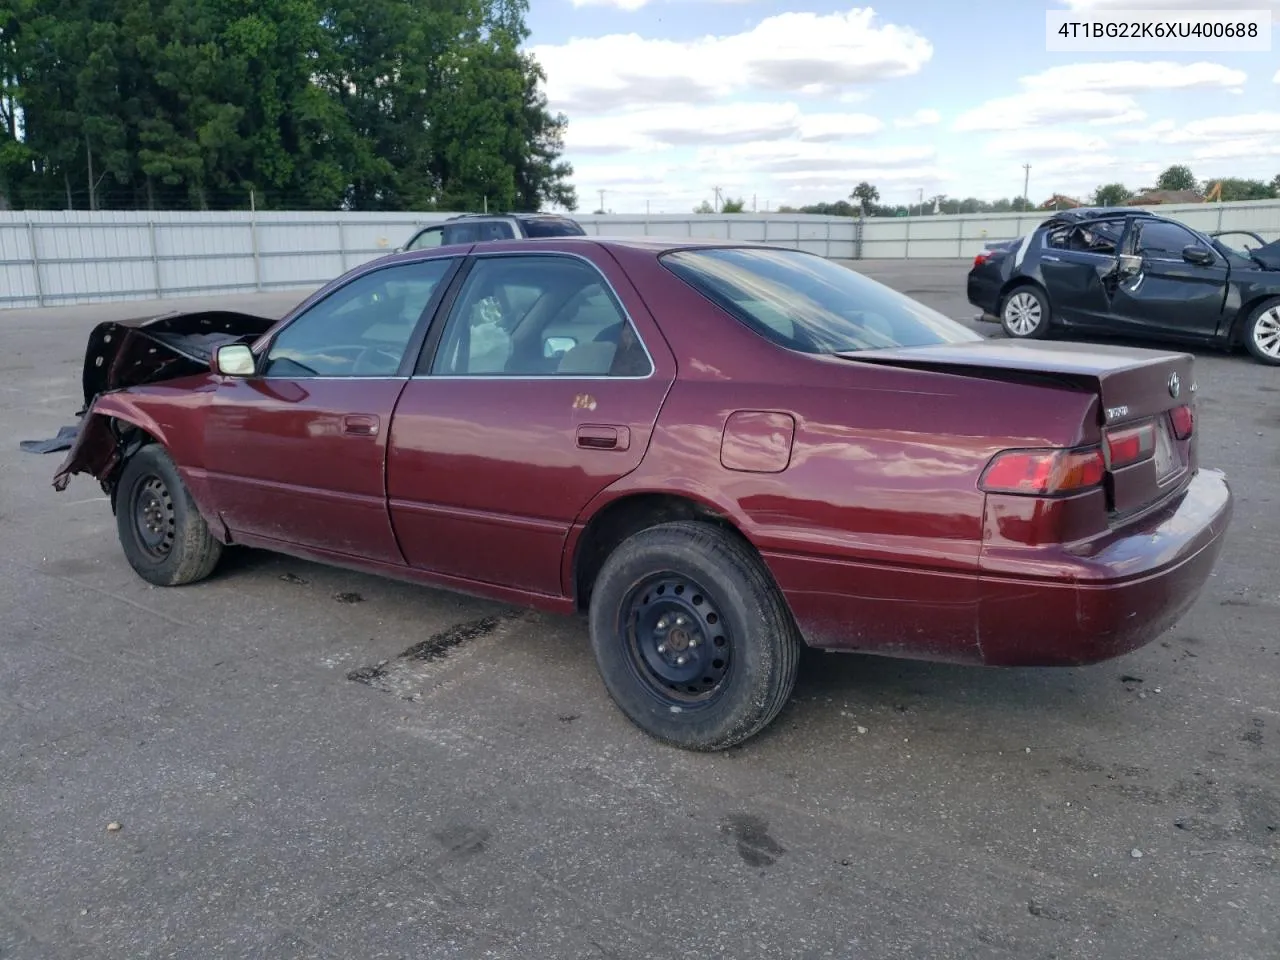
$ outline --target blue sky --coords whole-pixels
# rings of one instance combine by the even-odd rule
[[[915,202],[919,192],[995,199],[1021,193],[1025,163],[1031,164],[1029,193],[1038,202],[1057,192],[1084,199],[1100,184],[1119,180],[1134,189],[1150,185],[1161,168],[1187,162],[1198,177],[1249,176],[1269,180],[1280,171],[1280,48],[1264,53],[1067,54],[1045,51],[1045,9],[1268,9],[1280,22],[1280,0],[887,0],[868,6],[813,0],[532,0],[529,45],[544,67],[552,106],[569,116],[566,156],[574,164],[581,211],[596,209],[603,188],[606,208],[617,213],[685,213],[719,188],[762,209],[844,198],[860,179],[876,184],[884,202]]]

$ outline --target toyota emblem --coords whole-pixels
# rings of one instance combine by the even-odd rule
[[[1181,387],[1179,375],[1175,371],[1170,377],[1168,381],[1168,389],[1171,396],[1175,399],[1179,397]]]

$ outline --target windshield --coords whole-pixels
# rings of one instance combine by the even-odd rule
[[[565,218],[548,218],[544,219],[530,219],[525,221],[525,231],[528,237],[532,238],[541,237],[578,236],[585,235],[585,230],[575,221]]]
[[[834,353],[932,345],[984,339],[932,309],[846,267],[814,255],[788,250],[744,248],[709,248],[678,251],[662,255],[661,261],[675,274],[759,334],[787,348],[808,353]]]

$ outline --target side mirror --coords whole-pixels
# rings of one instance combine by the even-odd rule
[[[1136,275],[1141,272],[1143,260],[1142,257],[1134,255],[1120,255],[1118,258],[1118,272],[1122,278],[1127,278]]]
[[[225,376],[244,377],[250,376],[256,372],[256,359],[249,346],[242,344],[229,344],[218,347],[215,352],[211,366],[214,372]]]
[[[1215,261],[1215,256],[1211,250],[1199,244],[1190,244],[1183,248],[1182,255],[1183,259],[1187,262],[1198,265],[1212,265]]]

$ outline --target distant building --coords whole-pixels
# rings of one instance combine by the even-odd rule
[[[1193,190],[1148,190],[1127,200],[1126,205],[1141,206],[1168,204],[1203,203],[1205,198],[1198,192]]]
[[[1039,210],[1060,210],[1065,209],[1078,208],[1084,205],[1081,201],[1061,194],[1055,194],[1039,206]]]

